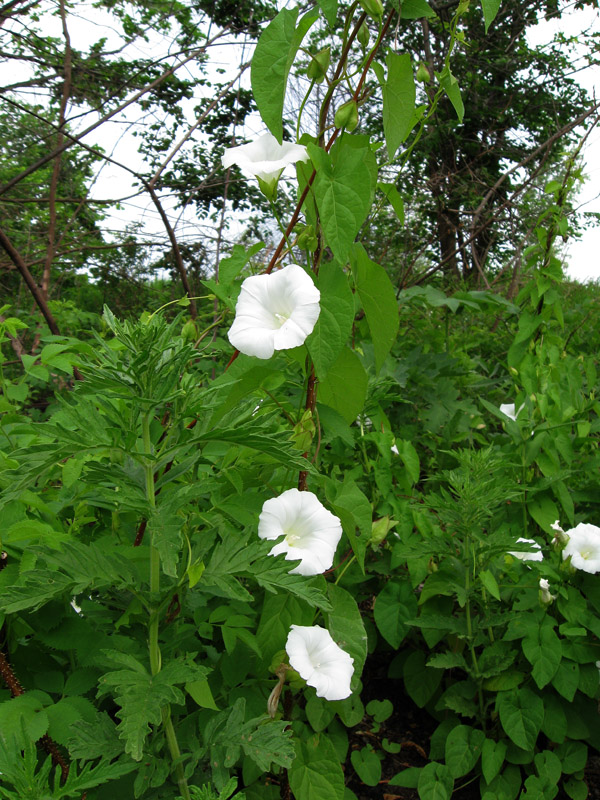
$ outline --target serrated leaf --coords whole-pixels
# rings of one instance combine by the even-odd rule
[[[319,317],[313,331],[306,340],[306,345],[313,361],[318,379],[323,380],[326,376],[328,370],[335,362],[350,335],[354,319],[354,298],[346,276],[339,266],[333,262],[326,262],[319,267],[318,288],[321,293]]]
[[[253,55],[251,69],[251,82],[254,98],[264,123],[281,144],[283,131],[282,118],[288,75],[299,47],[305,35],[318,17],[318,12],[313,9],[304,16],[296,27],[299,8],[293,9],[282,9],[264,30],[260,37]]]
[[[159,553],[163,572],[170,577],[177,577],[177,571],[179,556],[183,541],[181,530],[184,520],[168,508],[159,505],[148,521],[148,531],[151,536],[151,544]]]
[[[355,276],[356,288],[363,306],[373,343],[375,358],[375,370],[379,371],[397,336],[399,325],[399,312],[394,288],[386,272],[382,267],[371,260],[361,244],[354,244],[352,255]]]
[[[30,741],[35,742],[45,734],[48,728],[49,721],[41,699],[33,693],[28,692],[0,703],[0,730],[5,739],[13,738],[20,743],[25,735]]]
[[[72,758],[82,759],[88,761],[103,756],[108,759],[112,759],[124,752],[124,743],[119,739],[117,727],[106,712],[100,712],[92,723],[84,720],[71,724],[69,739],[67,745]]]
[[[410,54],[397,54],[390,51],[386,57],[387,73],[386,81],[382,88],[383,104],[383,123],[389,161],[393,160],[397,150],[402,142],[407,138],[413,126],[415,119],[415,110],[416,90]]]
[[[466,662],[464,657],[461,653],[447,652],[445,653],[441,653],[431,656],[427,662],[427,666],[439,669],[448,669],[457,668],[466,669]]]
[[[141,672],[139,668],[118,670],[107,673],[100,678],[97,696],[101,696],[111,691],[120,709],[117,714],[121,722],[118,727],[119,735],[125,742],[125,750],[136,762],[142,759],[145,741],[150,730],[150,725],[160,725],[162,708],[171,703],[183,703],[185,698],[182,691],[175,685],[205,678],[207,673],[206,669],[189,661],[170,661],[160,672],[153,676],[146,672]]]

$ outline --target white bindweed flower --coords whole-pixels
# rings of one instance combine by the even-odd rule
[[[264,503],[259,519],[258,534],[261,539],[274,540],[282,536],[285,538],[273,547],[269,554],[275,556],[285,552],[286,560],[300,560],[300,564],[290,571],[290,574],[300,574],[306,576],[321,574],[332,566],[336,548],[342,534],[342,527],[339,519],[326,509],[312,492],[289,489],[277,497],[268,500]]]
[[[518,559],[525,561],[543,561],[543,555],[541,551],[541,547],[534,539],[518,538],[517,543],[532,544],[533,550],[529,552],[525,551],[509,551],[509,554]]]
[[[518,410],[515,411],[515,403],[509,404],[502,404],[499,408],[500,412],[506,416],[516,422],[517,417],[524,407],[524,404],[521,405]]]
[[[280,144],[272,134],[267,132],[252,143],[226,149],[221,162],[226,169],[234,165],[239,167],[245,175],[257,177],[265,194],[272,197],[280,176],[285,167],[299,161],[308,161],[309,157],[306,147],[298,144],[286,142]]]
[[[568,541],[563,551],[563,559],[571,558],[571,564],[574,568],[582,570],[589,573],[594,574],[600,571],[600,528],[588,523],[579,523],[575,528],[566,532]]]
[[[302,344],[314,328],[320,312],[320,293],[307,273],[298,265],[292,264],[275,273],[252,276],[244,280],[237,303],[235,319],[228,333],[229,342],[242,353],[264,359],[270,358],[275,351],[297,347]]]
[[[557,597],[549,592],[549,581],[544,578],[540,578],[539,582],[540,596],[541,603],[548,604],[552,602]]]
[[[397,445],[395,444],[394,443],[391,447],[391,452],[396,455],[399,455],[399,451]]]
[[[316,689],[317,696],[330,700],[339,700],[347,698],[351,694],[350,683],[354,670],[352,658],[336,644],[327,630],[319,626],[304,626],[292,625],[286,644],[286,649],[290,664],[308,684]]]

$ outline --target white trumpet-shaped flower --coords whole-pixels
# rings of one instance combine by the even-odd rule
[[[571,565],[576,568],[589,573],[594,574],[600,571],[600,528],[594,525],[587,523],[580,523],[573,529],[566,531],[568,541],[563,551],[563,559],[571,558]]]
[[[523,561],[543,561],[543,554],[541,551],[541,547],[534,539],[518,538],[517,543],[529,544],[532,545],[532,551],[509,551],[509,554]]]
[[[500,412],[512,420],[516,421],[517,417],[524,407],[524,404],[521,405],[518,410],[515,410],[515,406],[514,402],[509,404],[501,404],[499,407]]]
[[[324,507],[312,492],[289,489],[277,497],[267,500],[264,504],[259,518],[258,531],[259,537],[267,540],[284,539],[274,546],[269,554],[274,556],[284,553],[286,560],[300,560],[300,564],[290,571],[290,574],[300,574],[306,576],[321,574],[332,566],[336,548],[342,534],[341,521]]]
[[[556,595],[551,594],[548,579],[540,578],[539,582],[540,598],[541,602],[545,604],[549,604],[556,599]]]
[[[282,350],[300,346],[313,330],[320,312],[320,293],[307,273],[298,265],[292,264],[275,273],[252,276],[244,280],[237,302],[235,319],[228,333],[229,342],[242,353],[264,359],[270,358],[276,350]]]
[[[309,685],[315,688],[317,696],[330,700],[339,700],[347,698],[351,693],[350,684],[354,669],[354,659],[336,644],[328,631],[320,626],[304,626],[292,625],[285,647],[291,665]]]
[[[306,147],[298,144],[286,142],[280,144],[272,134],[267,132],[253,142],[247,144],[226,149],[222,158],[222,164],[226,169],[236,164],[246,176],[256,176],[267,188],[266,195],[272,194],[284,168],[299,161],[308,161],[309,157]]]

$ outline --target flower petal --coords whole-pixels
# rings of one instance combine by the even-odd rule
[[[307,576],[321,574],[332,566],[336,548],[342,534],[342,527],[339,519],[325,508],[312,492],[290,489],[280,495],[265,502],[259,518],[258,531],[259,537],[268,540],[274,540],[285,537],[270,550],[270,555],[285,554],[286,560],[300,560],[300,564],[293,568],[290,572]]]
[[[354,670],[352,658],[334,642],[328,631],[319,626],[304,626],[292,625],[286,644],[286,649],[291,665],[309,685],[316,689],[317,696],[330,700],[343,700],[351,694],[350,683]]]
[[[320,294],[309,275],[298,265],[292,264],[275,273],[251,276],[243,282],[236,306],[236,317],[228,333],[231,344],[243,353],[265,359],[272,356],[274,351],[300,346],[312,331],[320,313]]]

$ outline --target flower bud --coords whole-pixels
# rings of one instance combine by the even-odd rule
[[[389,516],[385,516],[380,519],[373,521],[371,537],[369,541],[369,545],[375,546],[379,545],[386,537],[389,531],[392,526],[391,521]]]
[[[197,339],[198,333],[196,326],[193,320],[189,319],[183,326],[182,330],[181,335],[183,339],[186,343],[191,343]]]
[[[326,76],[330,63],[331,56],[330,47],[326,47],[315,54],[311,54],[311,60],[307,70],[307,75],[310,80],[313,80],[317,83],[321,83]]]
[[[379,21],[382,18],[384,9],[383,4],[380,0],[360,0],[360,4],[365,12],[370,16]]]
[[[428,67],[421,61],[417,70],[416,77],[417,81],[424,83],[429,83],[431,80],[431,76]]]
[[[309,448],[316,430],[315,424],[312,418],[312,412],[308,409],[307,409],[298,423],[294,427],[292,439],[296,447],[303,452],[307,451]]]
[[[345,128],[348,132],[352,132],[358,125],[358,108],[355,100],[350,100],[342,105],[336,112],[334,119],[334,123],[337,128]]]
[[[296,246],[303,250],[307,250],[314,253],[318,245],[318,240],[312,225],[307,226],[297,226],[298,230],[298,234],[296,242]]]
[[[363,50],[366,50],[368,47],[370,39],[370,32],[368,27],[364,21],[358,31],[357,35],[357,39]]]

